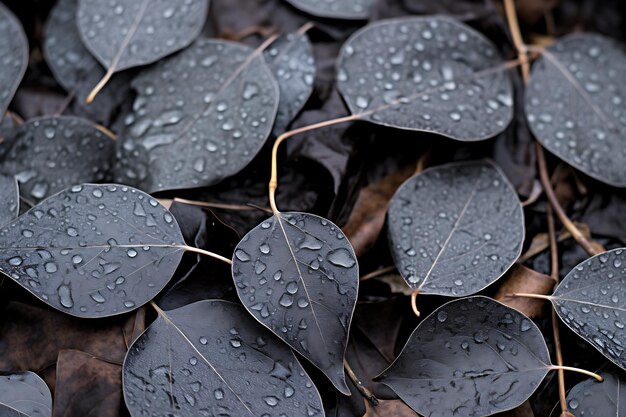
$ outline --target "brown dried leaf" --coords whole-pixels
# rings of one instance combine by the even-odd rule
[[[556,283],[550,276],[545,275],[519,264],[515,264],[507,274],[494,298],[499,301],[508,306],[516,309],[531,318],[540,316],[542,314],[546,301],[542,300],[523,297],[511,297],[510,294],[515,293],[529,293],[547,295],[551,293]]]
[[[413,410],[400,400],[379,400],[379,404],[375,406],[366,401],[366,414],[362,417],[418,417],[418,414],[413,411]]]

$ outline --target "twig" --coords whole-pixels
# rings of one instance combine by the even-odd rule
[[[362,396],[372,403],[375,406],[379,404],[378,400],[372,392],[366,387],[363,384],[354,372],[345,358],[344,357],[343,364],[345,369],[348,376]]]
[[[394,271],[397,268],[394,266],[388,266],[371,272],[363,276],[358,280],[363,281],[378,277]]]

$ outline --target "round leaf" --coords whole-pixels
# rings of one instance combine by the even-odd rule
[[[359,275],[356,257],[350,244],[338,227],[326,219],[311,214],[291,212],[278,214],[266,220],[248,233],[237,246],[234,252],[232,270],[239,297],[248,311],[260,322],[321,370],[340,392],[350,395],[345,380],[343,364],[350,324],[356,302]]]
[[[374,0],[286,0],[295,7],[305,12],[315,16],[328,18],[351,19],[367,19],[370,15]]]
[[[441,16],[437,17],[414,17],[382,21],[369,25],[358,31],[343,45],[338,61],[337,85],[352,114],[362,114],[360,119],[387,126],[411,130],[432,132],[462,141],[475,141],[490,138],[504,130],[513,117],[512,86],[496,49],[490,41],[477,31],[451,18]]]
[[[50,195],[73,185],[88,182],[101,182],[108,179],[115,150],[115,143],[113,139],[87,120],[68,116],[55,116],[51,117],[32,119],[25,123],[16,130],[13,144],[5,159],[0,165],[0,171],[15,176],[20,184],[20,193],[25,199],[38,202]]]
[[[295,32],[283,36],[277,39],[269,48],[264,51],[264,56],[278,83],[280,91],[280,97],[278,109],[272,133],[277,136],[285,132],[287,127],[303,107],[313,91],[313,83],[316,70],[312,46],[306,34]]]
[[[133,67],[152,63],[187,46],[199,35],[208,13],[209,0],[116,0],[115,5],[99,0],[80,0],[77,16],[77,25],[84,44],[98,61],[108,70],[119,71]]]
[[[536,389],[551,367],[549,353],[540,331],[532,321],[517,311],[486,297],[476,296],[450,302],[444,305],[423,320],[414,331],[400,354],[393,364],[377,378],[396,392],[400,398],[418,413],[432,417],[483,417],[514,408],[522,404]]]
[[[137,308],[152,299],[168,282],[181,259],[185,244],[175,219],[169,212],[154,199],[141,191],[126,186],[85,184],[65,190],[49,198],[0,230],[0,271],[52,307],[71,315],[92,318],[121,314]]]
[[[626,149],[623,144],[626,133],[626,108],[623,101],[626,97],[626,86],[623,81],[626,77],[626,56],[623,46],[614,41],[595,34],[574,34],[561,39],[547,49],[533,67],[531,78],[526,95],[526,115],[532,132],[544,147],[569,164],[598,180],[615,186],[626,187]]]
[[[271,131],[279,100],[279,89],[261,53],[239,44],[216,40],[200,39],[184,51],[146,70],[133,80],[132,84],[138,95],[134,104],[134,111],[128,116],[118,151],[119,166],[117,172],[119,182],[132,184],[150,192],[168,189],[192,188],[214,184],[244,168],[254,157],[264,144]]]
[[[19,213],[19,190],[17,181],[14,176],[0,175],[0,200],[3,204],[0,204],[0,225],[4,225],[17,217]]]
[[[551,300],[561,320],[576,333],[592,345],[610,360],[622,368],[626,369],[626,301],[626,252],[622,249],[615,249],[585,260],[574,268],[562,281],[554,292]]]
[[[292,352],[253,320],[239,305],[224,301],[202,301],[160,314],[157,319],[130,348],[123,367],[123,382],[126,404],[133,417],[148,415],[168,417],[172,411],[181,416],[303,416],[323,416],[321,399],[314,385]]]
[[[450,164],[428,169],[408,179],[397,191],[389,205],[387,222],[389,242],[396,266],[408,285],[421,293],[454,296],[470,295],[483,289],[502,276],[521,254],[524,237],[524,220],[523,211],[515,190],[500,170],[489,161],[476,161]]]
[[[28,64],[28,56],[29,52],[28,41],[19,20],[0,2],[0,55],[2,58],[2,69],[0,72],[0,120],[2,119],[22,79]]]
[[[599,382],[594,379],[589,379],[579,383],[570,390],[567,395],[567,403],[569,410],[573,413],[575,417],[590,417],[599,416],[626,417],[626,379],[622,372],[613,369],[600,372],[599,374],[604,378],[604,382]]]
[[[0,373],[0,414],[4,417],[52,417],[52,396],[45,382],[36,374],[32,372],[21,372],[12,374]]]

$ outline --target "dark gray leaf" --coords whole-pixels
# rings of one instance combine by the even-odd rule
[[[556,311],[565,324],[597,349],[610,360],[622,368],[626,370],[626,333],[624,329],[626,325],[626,252],[622,249],[614,249],[588,259],[579,264],[564,278],[551,297]]]
[[[19,213],[19,190],[17,181],[14,176],[8,176],[0,174],[0,225],[3,225],[11,221],[17,217]]]
[[[387,20],[368,25],[354,34],[343,46],[338,61],[337,86],[352,113],[361,114],[360,119],[379,124],[403,129],[432,132],[462,141],[475,141],[490,138],[503,131],[510,122],[513,115],[512,85],[494,45],[481,34],[468,26],[449,17],[416,17]]]
[[[626,416],[626,379],[623,372],[616,369],[607,370],[599,373],[604,379],[603,383],[591,378],[580,383],[573,387],[567,395],[567,403],[570,411],[577,417],[622,417]]]
[[[521,254],[524,237],[524,219],[523,210],[515,191],[507,179],[495,165],[487,161],[451,163],[450,164],[428,169],[407,180],[397,191],[389,205],[387,226],[391,251],[398,269],[408,285],[421,293],[454,296],[468,295],[478,292],[502,276]]]
[[[109,2],[98,0],[78,0],[77,23],[80,35],[85,45],[104,67],[115,72],[133,67],[152,63],[189,45],[200,33],[208,12],[209,0],[116,0],[114,6]]]
[[[237,304],[219,300],[202,301],[160,314],[158,318],[131,347],[124,362],[123,375],[124,392],[126,403],[133,417],[148,415],[158,417],[174,416],[230,416],[234,417],[253,416],[323,416],[321,400],[317,390],[291,350],[260,326]]]
[[[12,374],[0,373],[0,415],[4,417],[51,417],[52,413],[52,396],[45,382],[36,374],[32,372],[21,372]]]
[[[261,148],[271,131],[279,100],[279,88],[261,54],[243,45],[217,40],[199,39],[191,47],[145,71],[135,78],[132,84],[138,93],[132,113],[128,116],[118,151],[119,168],[115,171],[119,182],[130,183],[150,192],[168,189],[192,188],[214,184],[238,172],[250,162]]]
[[[303,107],[313,91],[313,83],[316,71],[312,45],[305,33],[295,32],[278,38],[268,49],[264,51],[264,56],[279,85],[280,95],[278,110],[272,133],[277,136],[285,132],[288,126]]]
[[[246,235],[235,249],[232,268],[233,276],[240,299],[249,312],[260,322],[324,372],[336,388],[348,396],[350,391],[346,385],[343,364],[349,329],[358,291],[358,264],[351,245],[338,227],[326,219],[311,214],[290,212],[276,215],[264,221]]]
[[[309,14],[320,17],[347,19],[367,19],[370,15],[374,0],[286,0],[295,7]]]
[[[141,306],[158,294],[172,276],[182,256],[185,244],[175,219],[166,209],[150,196],[136,189],[115,184],[101,185],[85,184],[65,190],[49,198],[0,230],[0,271],[49,305],[63,312],[74,316],[95,318],[125,313]]]
[[[3,117],[20,83],[27,67],[29,50],[27,39],[19,20],[0,2],[0,55],[2,58],[2,68],[0,71],[0,121]]]
[[[25,199],[38,202],[51,195],[72,185],[88,182],[101,182],[107,180],[115,150],[115,143],[113,139],[87,120],[68,116],[58,116],[34,119],[25,123],[16,130],[14,142],[4,161],[0,165],[0,171],[6,174],[15,175],[20,185],[20,193]]]
[[[526,96],[526,113],[530,128],[540,143],[557,156],[576,168],[600,181],[619,187],[626,187],[626,148],[622,145],[626,132],[626,108],[623,103],[626,98],[626,55],[622,46],[615,41],[595,34],[574,34],[561,39],[544,51],[543,55],[534,65]]]
[[[70,94],[74,95],[78,103],[84,103],[91,90],[105,76],[105,70],[84,46],[80,37],[76,23],[76,13],[78,0],[59,0],[51,12],[45,27],[42,48],[44,56],[52,73],[59,84]],[[106,120],[104,116],[118,106],[129,93],[129,76],[125,74],[118,74],[112,78],[95,99],[93,106],[86,107],[87,111],[99,119]]]
[[[551,367],[549,352],[540,331],[532,321],[517,311],[486,297],[476,296],[450,302],[444,305],[423,320],[417,327],[394,363],[377,378],[396,392],[402,400],[421,415],[432,417],[483,417],[514,408],[522,404],[536,389]]]

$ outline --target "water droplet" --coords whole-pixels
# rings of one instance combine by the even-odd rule
[[[68,308],[72,308],[74,304],[72,299],[70,286],[66,285],[62,285],[58,287],[58,292],[60,304],[64,307]]]
[[[530,330],[532,326],[530,321],[525,319],[521,322],[520,330],[523,332]]]
[[[214,392],[214,396],[216,400],[222,400],[224,397],[224,392],[223,390],[218,388]]]
[[[339,248],[332,251],[328,254],[328,261],[334,265],[346,268],[350,268],[356,264],[356,260],[348,250],[344,248]]]
[[[279,404],[279,400],[277,397],[273,396],[268,396],[264,398],[265,403],[270,406],[273,407]]]
[[[131,248],[132,249],[127,250],[127,253],[128,257],[132,258],[136,257],[138,253],[137,252],[136,250]]]
[[[247,262],[251,259],[249,254],[243,250],[241,249],[237,249],[235,252],[235,257],[239,260],[243,262]]]
[[[23,263],[23,259],[21,257],[17,256],[15,257],[13,257],[8,260],[9,264],[13,266],[18,266],[22,264]]]
[[[437,317],[438,321],[443,323],[444,322],[447,320],[448,314],[446,311],[442,310],[440,310],[437,315]]]

